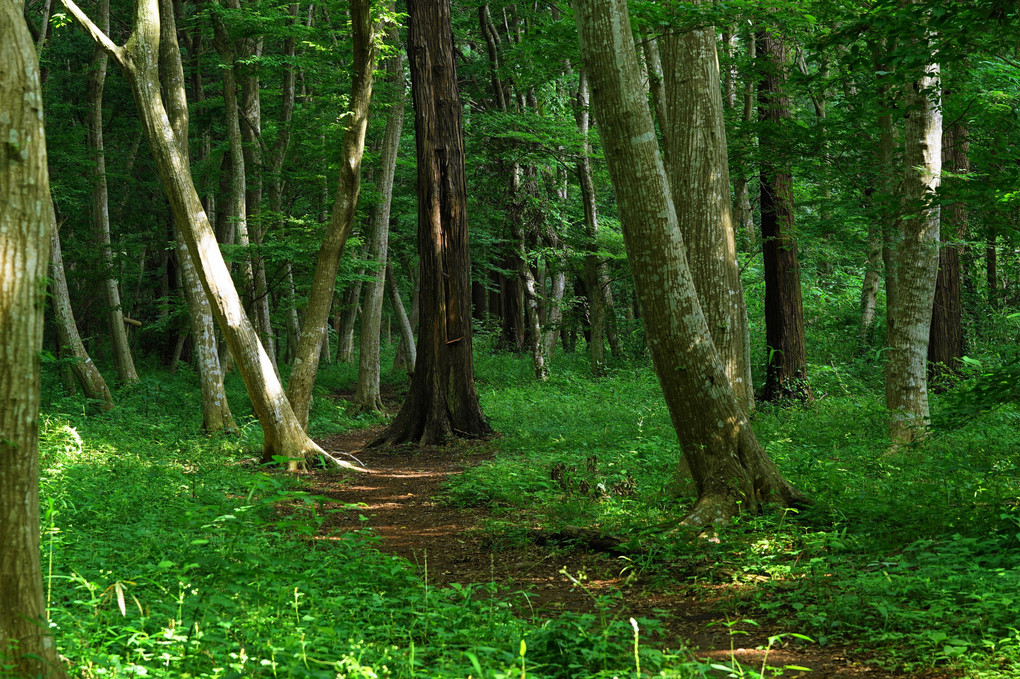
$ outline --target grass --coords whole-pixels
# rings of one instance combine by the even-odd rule
[[[847,301],[816,289],[831,311],[810,330],[829,339],[809,343],[814,403],[788,407],[760,406],[755,429],[786,475],[816,500],[810,511],[738,517],[711,542],[671,532],[692,501],[676,471],[681,454],[654,375],[642,358],[611,359],[606,376],[593,380],[584,354],[556,355],[550,380],[535,383],[527,357],[491,352],[491,337],[478,337],[476,367],[483,408],[502,437],[497,455],[455,478],[444,491],[447,503],[488,510],[487,529],[499,544],[521,544],[535,525],[596,527],[623,537],[640,550],[625,566],[638,586],[700,593],[711,587],[721,615],[866,650],[888,667],[915,669],[952,664],[977,677],[1013,677],[1020,667],[1020,484],[1016,409],[1009,405],[962,426],[942,428],[929,442],[896,456],[885,456],[880,353],[831,338],[854,314]],[[61,397],[55,375],[46,375],[42,433],[44,564],[51,617],[62,653],[79,677],[611,677],[643,673],[671,677],[707,676],[710,668],[652,638],[655,621],[641,621],[636,654],[631,623],[614,615],[613,601],[595,599],[595,613],[568,613],[550,618],[519,617],[523,602],[487,583],[444,589],[426,586],[412,565],[379,551],[371,531],[323,536],[320,503],[285,475],[261,470],[253,465],[262,437],[236,374],[228,379],[230,401],[241,430],[240,437],[207,438],[198,429],[200,413],[195,377],[185,367],[175,377],[151,370],[140,383],[117,390],[117,409],[96,414],[80,399]],[[354,414],[332,393],[351,387],[357,374],[350,365],[322,371],[310,421],[313,436],[381,423],[379,416]],[[991,318],[984,338],[990,347],[1015,332],[1015,321]],[[952,420],[951,398],[934,398],[936,418]],[[754,670],[732,666],[732,676],[757,676]],[[626,338],[637,352],[641,337]]]

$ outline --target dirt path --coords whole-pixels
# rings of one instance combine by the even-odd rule
[[[371,470],[352,479],[323,472],[308,476],[313,492],[334,499],[337,505],[362,502],[367,523],[351,512],[333,513],[324,530],[355,530],[370,526],[382,539],[379,549],[405,558],[437,585],[497,582],[504,591],[526,591],[537,615],[552,616],[558,611],[595,611],[592,597],[559,572],[565,567],[573,575],[585,573],[585,587],[597,594],[623,592],[624,617],[660,619],[668,632],[663,644],[673,648],[685,645],[696,650],[696,656],[725,663],[733,656],[744,664],[761,667],[767,636],[793,630],[737,627],[750,633],[731,637],[722,623],[727,619],[704,598],[666,591],[646,591],[640,582],[626,582],[625,562],[611,555],[525,545],[519,546],[493,545],[480,529],[487,516],[485,510],[448,508],[436,499],[445,479],[487,456],[492,446],[484,442],[462,443],[448,448],[363,449],[379,430],[360,430],[318,441],[326,450],[352,452]],[[812,668],[810,672],[786,670],[783,677],[852,678],[886,678],[906,675],[885,671],[866,663],[869,655],[834,646],[781,645],[768,653],[768,665],[778,667],[794,665]],[[935,677],[959,676],[938,671],[912,676]]]

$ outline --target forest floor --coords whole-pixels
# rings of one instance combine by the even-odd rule
[[[760,671],[763,661],[786,677],[879,678],[910,676],[880,668],[880,654],[846,647],[780,641],[767,651],[770,637],[794,630],[780,628],[774,623],[746,624],[740,610],[726,604],[738,585],[689,587],[678,582],[671,586],[633,573],[619,556],[571,546],[497,543],[483,529],[489,512],[483,508],[461,509],[447,506],[440,498],[444,482],[470,465],[477,464],[495,454],[494,442],[465,442],[446,447],[365,448],[382,429],[354,430],[319,441],[329,451],[353,453],[369,470],[356,476],[339,476],[333,471],[313,472],[306,478],[312,493],[330,498],[334,508],[361,502],[361,512],[335,512],[322,526],[324,533],[369,528],[380,537],[379,550],[403,557],[415,565],[430,587],[497,583],[496,591],[479,589],[479,596],[515,597],[521,614],[548,618],[564,612],[600,613],[619,618],[651,618],[660,621],[664,634],[655,642],[662,647],[689,647],[697,658],[727,665],[732,659]],[[911,676],[951,678],[961,673],[944,670],[928,670]],[[604,610],[610,594],[620,597],[609,611]],[[580,588],[565,572],[584,583]],[[809,672],[788,666],[811,668]]]

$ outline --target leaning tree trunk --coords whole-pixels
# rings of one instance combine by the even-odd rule
[[[959,243],[967,234],[967,213],[965,205],[961,200],[955,200],[945,207],[946,229],[940,229],[942,244],[939,253],[939,266],[934,297],[932,322],[929,334],[928,361],[934,376],[948,377],[959,373],[964,352],[964,340],[962,319],[960,247]],[[946,130],[944,137],[943,162],[947,173],[952,177],[968,174],[969,170],[969,144],[967,127],[961,123],[956,123]]]
[[[38,60],[18,1],[0,3],[0,140],[0,268],[0,658],[8,676],[64,679],[66,674],[58,656],[46,614],[41,565],[38,437],[40,393],[40,353],[42,348],[45,286],[40,284],[47,272],[52,208],[49,187]]]
[[[375,263],[375,278],[367,284],[362,315],[359,361],[359,371],[354,403],[357,409],[382,412],[383,407],[380,389],[381,357],[381,323],[383,303],[385,297],[390,211],[397,156],[404,118],[404,80],[403,61],[399,48],[399,31],[394,26],[390,32],[390,37],[397,50],[387,59],[386,70],[393,88],[394,96],[387,118],[381,156],[382,167],[378,182],[379,200],[373,211],[371,222],[372,228],[369,259]]]
[[[70,367],[77,382],[87,398],[102,403],[103,410],[111,410],[115,405],[105,380],[86,350],[78,332],[70,301],[63,262],[58,231],[55,224],[51,224],[51,259],[50,263],[51,293],[54,312],[54,322],[62,356],[67,355],[76,359]]]
[[[754,393],[752,388],[747,313],[737,260],[735,235],[732,220],[728,162],[715,29],[708,27],[663,38],[663,58],[667,67],[664,90],[670,125],[663,136],[668,150],[665,156],[675,209],[687,252],[688,261],[700,302],[716,348],[737,399],[748,414],[754,410]],[[691,97],[691,89],[709,96]]]
[[[919,79],[907,87],[904,150],[905,173],[901,193],[903,215],[896,232],[897,241],[893,249],[896,270],[897,290],[889,329],[886,371],[886,401],[889,412],[888,431],[894,447],[924,438],[929,416],[926,362],[933,301],[938,267],[938,247],[940,227],[940,211],[934,195],[940,183],[941,165],[942,121],[939,91],[939,66],[933,63],[928,65]]]
[[[660,384],[698,492],[698,501],[684,523],[701,527],[716,524],[741,511],[753,510],[766,501],[792,505],[800,498],[764,451],[731,387],[699,303],[646,100],[640,84],[639,68],[625,0],[574,0],[582,57],[592,82],[596,116],[605,145],[606,160],[616,194],[626,246]],[[692,97],[709,97],[709,92],[692,91]]]
[[[404,361],[408,373],[413,375],[415,366],[415,343],[412,323],[406,312],[393,271],[392,265],[388,263],[386,267],[386,282],[391,301],[398,323],[398,327],[401,337],[396,354],[400,356],[402,347],[404,352]],[[396,357],[394,363],[394,370],[398,367]]]
[[[212,311],[193,261],[179,228],[175,223],[174,232],[182,285],[188,305],[192,338],[199,379],[203,411],[202,429],[211,434],[223,431],[237,432],[225,391],[224,377],[219,358]],[[189,120],[183,68],[177,34],[172,0],[160,0],[161,21],[160,66],[162,92],[169,121],[174,131],[182,156],[189,162],[188,126]]]
[[[103,93],[107,69],[108,55],[97,45],[88,74],[89,114],[89,143],[94,162],[93,207],[93,219],[95,231],[100,244],[102,268],[102,286],[107,309],[114,356],[119,380],[123,382],[138,382],[138,377],[131,353],[125,326],[118,281],[114,274],[115,265],[111,240],[108,191],[103,134]],[[101,0],[98,4],[100,27],[109,33],[109,0]]]
[[[289,458],[289,468],[295,469],[306,455],[325,452],[308,438],[293,412],[270,360],[244,310],[218,246],[215,235],[199,199],[188,165],[159,95],[158,58],[160,35],[159,0],[141,0],[137,1],[134,31],[125,46],[118,46],[89,19],[72,0],[61,0],[68,11],[121,67],[132,88],[161,182],[171,204],[176,222],[180,227],[213,312],[246,385],[249,396],[264,433],[263,460],[270,462],[277,456]]]
[[[340,257],[351,229],[360,191],[362,158],[372,90],[376,51],[374,44],[375,36],[369,0],[352,0],[350,8],[353,29],[354,59],[349,121],[343,142],[343,157],[336,196],[330,221],[318,254],[311,290],[303,321],[295,360],[287,388],[287,394],[302,425],[307,425],[313,387],[318,366],[323,337],[332,303]]]
[[[765,283],[765,309],[767,358],[766,381],[762,398],[771,401],[789,397],[810,398],[806,377],[807,368],[800,272],[794,226],[793,182],[780,126],[790,117],[790,103],[785,88],[786,49],[780,36],[768,30],[761,30],[757,37],[758,53],[763,67],[759,84],[759,102],[761,174],[760,181],[761,225]]]
[[[414,108],[418,173],[418,250],[420,259],[421,303],[416,365],[407,399],[396,418],[375,444],[415,441],[424,444],[437,444],[454,435],[466,437],[487,435],[491,430],[482,413],[474,383],[470,294],[470,268],[462,113],[458,87],[449,0],[409,0],[407,6],[409,18],[408,51]]]

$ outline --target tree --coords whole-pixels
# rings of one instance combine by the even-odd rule
[[[46,615],[40,555],[40,527],[38,438],[40,391],[40,352],[42,347],[44,300],[52,212],[49,185],[38,60],[19,2],[4,2],[0,4],[0,140],[0,268],[0,666],[11,669],[12,676],[65,678],[65,669],[60,665]]]
[[[376,58],[375,37],[377,28],[373,24],[370,0],[351,0],[351,11],[354,51],[349,119],[343,142],[343,158],[336,196],[329,224],[318,253],[309,301],[306,309],[293,368],[287,387],[287,394],[301,425],[306,427],[313,388],[328,317],[333,300],[339,261],[351,229],[360,192],[362,160]]]
[[[114,274],[115,265],[111,241],[109,204],[103,132],[103,94],[106,77],[108,57],[105,51],[97,45],[94,50],[91,67],[88,72],[87,87],[90,102],[88,122],[89,128],[89,143],[93,158],[93,215],[94,229],[101,248],[102,285],[108,312],[108,319],[118,377],[122,383],[137,382],[138,378],[129,346],[122,307],[118,281]],[[98,3],[99,23],[104,32],[109,32],[110,18],[110,0],[102,0]]]
[[[653,122],[641,84],[640,72],[625,0],[577,0],[573,3],[583,61],[592,83],[595,111],[624,230],[624,238],[655,367],[663,393],[697,489],[698,501],[683,522],[698,527],[715,524],[741,511],[753,510],[766,501],[791,506],[802,497],[787,483],[761,446],[730,384],[701,307],[687,259],[687,252],[657,144]],[[708,97],[708,92],[692,91],[694,97]]]
[[[51,291],[55,327],[62,356],[74,357],[75,361],[71,366],[71,370],[87,398],[102,403],[101,407],[105,410],[114,408],[114,402],[107,383],[87,352],[79,334],[71,305],[64,267],[57,225],[51,224],[51,249],[50,276],[52,280]]]
[[[72,0],[62,0],[69,13],[120,66],[132,88],[164,191],[170,201],[175,220],[183,235],[215,317],[244,380],[256,414],[264,430],[263,461],[270,462],[277,456],[288,457],[292,470],[308,454],[325,452],[307,436],[294,414],[270,360],[244,310],[218,246],[212,227],[199,199],[186,158],[183,154],[160,97],[159,67],[160,15],[158,0],[139,0],[136,4],[134,30],[124,46],[117,45],[86,16]]]
[[[890,231],[893,240],[889,247],[895,278],[895,294],[888,310],[888,358],[886,366],[886,402],[889,413],[888,430],[894,446],[909,443],[924,437],[929,418],[926,360],[939,257],[940,209],[933,195],[939,185],[942,159],[942,125],[938,63],[928,63],[918,78],[906,86],[905,104],[907,116],[904,132],[904,156],[905,170],[900,192],[902,214]]]
[[[408,0],[408,58],[411,76],[418,166],[418,251],[420,259],[420,314],[416,364],[407,399],[391,424],[374,445],[414,441],[424,444],[439,444],[451,436],[484,436],[491,431],[482,413],[474,383],[470,271],[462,113],[457,78],[449,0]]]
[[[731,212],[730,184],[722,99],[714,29],[700,28],[681,34],[672,34],[662,39],[662,53],[665,66],[664,97],[668,123],[664,130],[665,155],[674,205],[696,290],[716,347],[736,397],[748,414],[754,409],[754,394],[751,380],[750,347],[747,313],[736,255],[735,232]],[[690,97],[692,89],[708,96]]]
[[[960,246],[958,242],[965,237],[967,228],[967,206],[960,200],[955,200],[944,208],[947,229],[940,228],[942,245],[939,250],[939,264],[934,296],[932,321],[929,334],[928,359],[935,376],[947,376],[959,373],[964,352],[964,339],[962,321]],[[969,136],[967,126],[963,123],[958,122],[945,130],[943,142],[943,165],[950,176],[966,174],[969,170]]]
[[[367,410],[381,411],[383,407],[380,390],[380,339],[382,311],[386,288],[390,211],[397,157],[404,117],[405,83],[402,55],[399,50],[399,32],[395,26],[390,30],[390,37],[397,50],[387,59],[386,70],[393,88],[393,100],[387,117],[381,156],[382,166],[378,181],[379,201],[373,209],[371,221],[370,256],[375,263],[374,279],[368,283],[362,316],[358,381],[354,400],[357,407]]]
[[[179,225],[174,224],[176,250],[182,285],[188,305],[192,337],[202,398],[202,429],[211,434],[223,431],[236,432],[237,428],[231,413],[225,391],[223,372],[216,346],[215,328],[209,303]],[[182,156],[186,159],[190,157],[188,139],[189,120],[183,69],[172,0],[160,0],[161,23],[160,60],[162,94],[170,123],[175,133]]]

